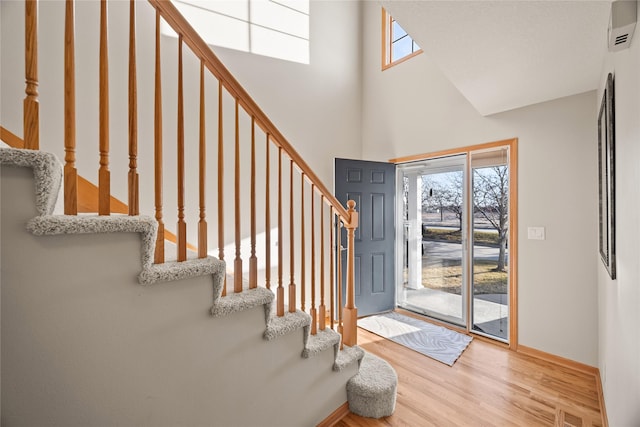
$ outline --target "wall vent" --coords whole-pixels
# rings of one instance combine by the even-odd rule
[[[611,3],[611,11],[608,32],[608,45],[609,51],[619,51],[630,47],[637,20],[637,0],[617,0]]]
[[[623,44],[621,43],[626,43],[628,39],[628,33],[621,36],[616,37],[615,44],[616,45]]]

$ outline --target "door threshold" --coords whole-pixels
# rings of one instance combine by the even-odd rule
[[[508,340],[498,336],[489,334],[475,329],[471,329],[469,332],[473,335],[496,341],[507,345],[508,347],[509,343]]]
[[[468,335],[470,335],[467,330],[463,327],[459,325],[438,319],[430,316],[424,313],[416,311],[406,307],[397,306],[394,311],[401,314],[431,323],[438,326],[442,326],[455,331]]]
[[[382,311],[370,313],[363,315],[358,315],[358,319],[361,319],[373,316],[380,315],[381,315],[395,311],[395,309],[391,308],[393,309],[390,309]]]
[[[510,344],[506,340],[502,340],[501,338],[486,334],[479,331],[472,330],[470,331],[463,327],[453,323],[434,318],[424,313],[412,310],[409,308],[397,306],[395,312],[433,324],[437,326],[441,326],[454,331],[497,345],[501,347],[510,348]]]

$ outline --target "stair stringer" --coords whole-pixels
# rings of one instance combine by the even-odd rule
[[[145,217],[138,218],[144,231],[130,229],[137,219],[128,217],[70,219],[48,215],[52,194],[35,196],[41,174],[36,164],[8,167],[5,153],[1,153],[2,289],[2,425],[62,425],[69,426],[120,425],[152,426],[195,425],[292,426],[315,425],[347,400],[345,383],[358,372],[355,362],[341,372],[331,372],[336,359],[333,351],[320,352],[312,358],[300,358],[308,339],[307,328],[293,329],[276,340],[264,340],[271,301],[212,319],[210,313],[212,299],[216,307],[223,273],[188,277],[152,286],[138,286],[149,263],[143,249],[150,239]],[[127,224],[117,232],[105,232],[119,222]],[[85,232],[75,233],[72,228],[83,222]],[[155,271],[156,281],[171,278]],[[261,289],[248,291],[248,295],[270,292]],[[209,265],[221,265],[212,257]]]

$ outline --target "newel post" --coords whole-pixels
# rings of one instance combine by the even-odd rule
[[[355,286],[354,282],[355,278],[354,270],[355,256],[354,245],[355,237],[355,230],[358,226],[358,214],[355,210],[356,201],[350,200],[347,202],[348,212],[350,215],[350,222],[344,226],[347,228],[347,267],[346,276],[347,280],[346,289],[346,302],[343,311],[343,343],[348,346],[353,346],[357,344],[357,309],[355,305]]]
[[[23,135],[26,149],[31,149],[35,150],[39,149],[39,122],[38,77],[38,1],[36,0],[27,0],[25,3],[25,78],[26,86],[25,90],[26,96],[23,103]]]

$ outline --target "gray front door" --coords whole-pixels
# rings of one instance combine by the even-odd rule
[[[355,233],[355,302],[358,309],[358,315],[363,316],[393,310],[395,305],[395,165],[390,163],[343,159],[335,159],[335,196],[344,206],[349,199],[356,201],[356,209],[359,213],[359,225]],[[343,250],[343,274],[346,274],[346,252]],[[346,232],[342,233],[342,246],[346,248]]]

